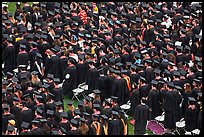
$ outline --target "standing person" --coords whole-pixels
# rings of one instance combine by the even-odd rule
[[[68,63],[68,67],[65,70],[63,75],[64,75],[65,80],[62,86],[64,94],[64,95],[68,95],[69,98],[72,98],[73,94],[72,90],[76,88],[77,86],[77,75],[76,66],[74,64],[74,60],[71,58],[69,58],[67,62]]]
[[[29,63],[29,56],[27,52],[26,51],[26,46],[22,44],[20,44],[20,51],[18,55],[17,56],[17,66],[22,65],[26,65],[26,67]]]
[[[7,38],[7,42],[8,40],[6,48],[3,50],[2,55],[2,63],[4,63],[4,66],[3,71],[5,75],[7,72],[12,72],[15,67],[15,60],[16,62],[15,57],[15,48],[12,43],[12,38],[8,37],[10,38]]]
[[[159,99],[160,95],[158,89],[157,91],[157,87],[158,81],[152,80],[151,85],[152,83],[151,89],[148,95],[148,100],[147,98],[148,102],[148,105],[150,109],[151,115],[151,119],[153,119],[159,115],[160,115],[161,111]]]
[[[118,117],[119,115],[120,114],[116,111],[112,111],[112,120],[109,121],[108,128],[108,135],[120,135],[121,131],[120,133],[121,128],[120,130],[121,126],[121,123]]]
[[[163,105],[165,113],[164,126],[166,128],[172,130],[176,128],[176,105],[173,91],[173,86],[174,88],[173,82],[168,82],[167,85],[167,90],[168,90],[165,95],[164,100],[164,107]]]
[[[149,108],[146,104],[146,100],[143,96],[141,99],[141,104],[138,105],[135,110],[134,117],[135,121],[134,134],[137,135],[141,135],[145,134],[146,127],[147,123],[147,120],[149,120],[150,113]]]
[[[184,118],[186,125],[185,127],[186,131],[192,132],[191,131],[197,128],[197,123],[198,113],[198,109],[196,105],[196,101],[195,98],[191,97],[188,97],[189,101],[188,104],[189,102],[188,108],[187,108],[185,113]]]

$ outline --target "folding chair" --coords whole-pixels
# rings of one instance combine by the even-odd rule
[[[186,133],[187,132],[184,128],[186,124],[185,123],[184,119],[183,117],[180,121],[176,122],[176,129],[173,131],[175,132],[179,133],[177,134],[180,135],[180,132],[179,132],[182,128],[185,132]]]
[[[164,120],[164,116],[165,112],[163,112],[161,116],[159,116],[155,117],[155,121],[156,120],[159,122],[163,122]]]
[[[89,86],[84,84],[86,83],[81,83],[83,84],[79,84],[77,88],[72,90],[74,95],[73,95],[72,99],[75,98],[79,101],[79,100],[78,96],[82,95],[84,99],[86,95],[83,93],[88,87]]]
[[[131,103],[130,102],[129,100],[127,103],[120,106],[121,110],[122,108],[127,114],[127,112],[130,108]]]
[[[199,135],[200,131],[199,129],[193,129],[195,130],[191,131],[192,135]]]

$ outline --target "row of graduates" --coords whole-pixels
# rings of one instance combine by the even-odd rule
[[[74,109],[73,102],[68,102],[67,106],[69,110],[65,113],[63,103],[64,105],[62,89],[58,87],[59,83],[59,79],[53,78],[49,75],[47,79],[48,83],[54,81],[54,87],[52,90],[52,84],[44,83],[41,87],[38,80],[38,82],[32,80],[25,82],[26,80],[25,75],[23,76],[22,83],[18,85],[18,79],[13,78],[11,74],[7,76],[7,80],[2,81],[2,106],[3,110],[2,123],[2,134],[16,134],[14,133],[22,134],[42,135],[43,134],[94,134],[127,134],[127,120],[124,114],[121,110],[117,102],[118,98],[116,97],[112,97],[111,101],[107,99],[102,102],[100,98],[100,94],[101,94],[99,90],[94,90],[94,99],[87,96],[84,101],[78,102],[78,108]],[[38,73],[34,72],[33,71],[32,76],[34,76]],[[98,124],[96,121],[100,122],[100,118],[103,122]],[[11,120],[15,121],[13,125],[11,125]],[[23,84],[23,82],[27,84],[27,87]],[[118,131],[114,130],[117,126]],[[31,131],[27,132],[29,128]],[[106,126],[102,126],[103,123]],[[109,128],[106,128],[108,124]],[[75,130],[79,128],[80,130]],[[54,90],[59,89],[56,91]]]

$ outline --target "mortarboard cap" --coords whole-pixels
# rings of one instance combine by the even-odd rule
[[[194,56],[195,60],[197,61],[201,61],[199,57],[198,56]]]
[[[73,105],[73,101],[69,101],[68,100],[67,105]]]
[[[61,112],[61,117],[69,118],[68,117],[68,116],[67,112]]]
[[[28,97],[29,99],[30,95],[29,93],[24,95],[23,94],[23,99],[27,98]]]
[[[26,46],[22,44],[20,44],[20,48],[22,49],[26,49]]]
[[[21,125],[22,128],[27,129],[28,129],[29,125],[29,123],[23,121]]]
[[[173,75],[176,76],[180,76],[180,75],[179,71],[174,71]]]
[[[18,82],[19,81],[18,78],[17,79],[14,75],[12,78],[13,83],[14,82]]]
[[[182,90],[183,89],[179,86],[176,86],[174,87],[178,90]]]
[[[195,98],[193,97],[188,97],[188,100],[192,102],[196,102]]]
[[[202,97],[202,92],[198,92],[200,93],[197,93],[199,97]]]
[[[54,75],[52,74],[47,74],[47,78],[52,79],[54,78]]]
[[[43,110],[39,108],[37,108],[36,111],[40,113],[41,114],[42,114]]]
[[[97,89],[92,91],[96,94],[100,94],[101,92]]]
[[[179,71],[182,76],[184,76],[188,73],[183,69],[182,69],[180,70]]]
[[[71,121],[70,121],[72,125],[77,125],[78,121],[75,119],[71,119]]]
[[[14,101],[17,101],[18,103],[19,99],[15,96],[11,99]]]
[[[118,97],[112,96],[111,95],[111,99],[114,101],[117,101],[118,99]]]
[[[93,104],[93,108],[100,108],[100,106],[97,102],[97,104]]]
[[[84,106],[84,102],[82,101],[81,100],[78,104],[78,106],[82,106],[83,107]]]
[[[200,83],[200,80],[198,79],[194,79],[192,80],[198,83]]]
[[[2,83],[2,85],[8,85],[8,81],[7,80],[3,80]]]
[[[46,123],[47,121],[47,119],[43,118],[44,119],[40,119],[41,124],[42,123]]]
[[[40,95],[36,95],[36,99],[41,99],[44,98]]]
[[[60,135],[60,133],[58,131],[54,130],[52,130],[51,133],[51,135]]]
[[[118,112],[116,111],[112,111],[112,114],[116,116],[118,116]]]
[[[40,122],[37,120],[32,120],[32,122],[31,120],[32,124],[38,124]]]
[[[202,67],[202,62],[198,62],[197,65],[200,67]]]
[[[9,131],[14,131],[15,129],[15,127],[13,126],[8,126],[7,129]]]
[[[84,116],[88,116],[87,117],[91,116],[89,113],[85,112],[83,112]]]
[[[32,71],[31,73],[32,75],[36,75],[40,72],[36,71]]]
[[[47,110],[47,114],[52,115],[54,115],[54,111],[52,110]]]
[[[154,80],[153,81],[152,79],[151,84],[156,85],[158,84],[158,81]]]
[[[7,87],[6,90],[9,91],[13,90],[13,87]]]
[[[176,65],[172,62],[169,62],[169,65],[174,66]]]
[[[86,119],[82,117],[80,118],[81,122],[86,122]]]
[[[140,80],[143,80],[141,81],[146,82],[146,79],[144,77],[140,76]]]
[[[169,82],[166,84],[170,87],[174,87],[174,86],[173,82]]]
[[[56,83],[60,83],[60,79],[59,78],[55,78],[52,80]]]
[[[155,69],[154,72],[155,73],[160,75],[161,70],[157,69]]]
[[[58,101],[54,103],[56,104],[54,105],[58,106],[62,105],[62,102],[60,101]]]
[[[4,109],[8,109],[10,107],[8,106],[10,105],[6,104],[1,107]]]
[[[101,118],[105,120],[108,120],[108,117],[105,115],[101,115]]]

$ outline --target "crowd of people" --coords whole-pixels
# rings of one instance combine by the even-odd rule
[[[2,4],[2,111],[2,134],[7,135],[118,135],[128,135],[128,120],[125,112],[121,109],[121,105],[125,104],[129,101],[131,104],[127,114],[130,117],[134,120],[134,135],[140,135],[145,134],[147,121],[152,120],[159,116],[164,112],[164,128],[174,131],[176,127],[176,122],[183,118],[186,124],[185,130],[190,132],[195,129],[199,129],[202,135],[202,3],[196,2],[33,2],[32,6],[25,2],[16,2],[15,13],[8,12],[8,5]],[[64,97],[66,96],[71,100],[73,97],[73,90],[83,83],[88,85],[88,90],[84,91],[85,96],[78,104],[76,109],[70,100],[65,106]],[[64,107],[67,107],[68,111],[66,112]],[[93,93],[94,97],[88,96]]]

